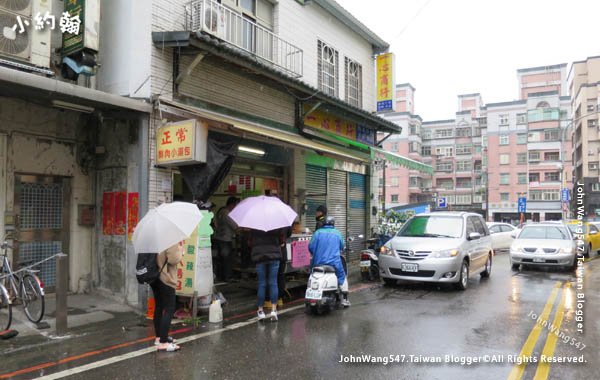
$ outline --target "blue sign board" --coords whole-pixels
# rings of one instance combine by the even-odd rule
[[[438,207],[441,208],[445,208],[447,207],[446,198],[444,197],[440,197],[437,202]]]
[[[526,202],[527,202],[525,197],[519,197],[518,200],[518,212],[521,213],[525,213],[526,211]]]
[[[561,192],[561,198],[562,202],[566,202],[565,203],[570,201],[570,194],[568,189],[564,188],[563,188]]]
[[[386,101],[381,101],[377,102],[377,112],[388,111],[393,111],[393,104],[392,100],[384,100]]]

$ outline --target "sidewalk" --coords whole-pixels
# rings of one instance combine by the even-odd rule
[[[44,329],[37,329],[35,325],[28,321],[20,304],[13,307],[13,323],[10,328],[20,332],[16,337],[0,341],[0,354],[3,358],[0,379],[5,378],[7,374],[19,375],[19,371],[23,371],[21,378],[31,378],[47,367],[89,357],[104,357],[118,351],[125,350],[132,346],[149,346],[153,344],[154,336],[152,321],[131,307],[98,292],[90,294],[72,294],[68,296],[68,335],[60,337],[55,336],[55,299],[53,293],[46,296],[46,311],[43,321],[50,326]],[[223,311],[227,322],[255,317],[256,287],[250,280],[247,284],[239,283],[217,287],[218,291],[223,292],[228,302]],[[214,328],[213,324],[209,324],[207,311],[203,311],[197,329],[192,328],[191,320],[173,320],[172,331],[176,337],[184,334]],[[292,302],[296,306],[304,296],[305,285],[298,281],[291,290],[291,298],[285,298],[284,307]],[[360,274],[358,266],[350,266],[350,286],[360,284]],[[30,367],[38,368],[33,372],[25,372]],[[236,287],[237,291],[229,290]]]

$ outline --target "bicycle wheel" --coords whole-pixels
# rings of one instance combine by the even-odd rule
[[[12,308],[9,301],[6,290],[0,284],[0,331],[4,331],[9,329],[12,321]]]
[[[38,280],[33,274],[25,274],[22,279],[22,300],[25,313],[29,320],[34,323],[40,322],[43,317],[45,307],[44,296]]]

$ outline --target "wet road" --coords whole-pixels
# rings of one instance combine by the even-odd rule
[[[367,290],[351,295],[352,307],[323,316],[306,315],[302,307],[284,312],[277,323],[259,323],[252,320],[226,326],[214,326],[208,331],[183,339],[182,350],[176,353],[156,353],[136,350],[115,358],[106,358],[103,365],[68,377],[74,379],[245,379],[272,378],[303,379],[313,378],[346,379],[386,378],[399,379],[599,379],[600,302],[597,290],[600,286],[600,259],[584,264],[583,287],[579,290],[575,272],[535,269],[512,273],[506,253],[495,257],[492,275],[489,279],[472,278],[466,291],[462,292],[423,284],[398,285]],[[345,363],[364,355],[383,361],[386,357],[389,363]],[[579,332],[576,319],[579,300],[585,310]],[[545,363],[545,356],[555,360],[583,360],[583,363]],[[514,363],[520,353],[534,362],[519,366]],[[555,329],[559,339],[552,339],[549,329]],[[59,376],[70,374],[62,371]],[[468,363],[477,360],[482,363]]]

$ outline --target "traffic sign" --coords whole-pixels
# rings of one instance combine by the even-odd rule
[[[526,211],[526,198],[524,197],[519,197],[518,200],[518,212],[521,213],[525,213]]]
[[[440,197],[437,202],[438,207],[441,208],[447,208],[446,197]]]
[[[567,188],[563,188],[561,192],[561,198],[562,202],[566,202],[565,203],[570,201],[570,194],[568,189]]]

